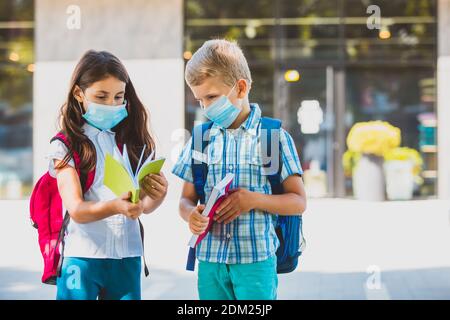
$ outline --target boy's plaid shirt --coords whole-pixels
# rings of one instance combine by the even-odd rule
[[[208,198],[214,186],[224,178],[227,173],[232,173],[236,175],[230,188],[243,188],[255,192],[266,194],[271,194],[271,187],[262,167],[263,161],[261,153],[260,130],[261,110],[257,104],[251,104],[251,111],[245,122],[237,129],[233,130],[229,129],[225,130],[214,124],[210,131],[210,142],[203,156],[194,154],[194,158],[201,161],[206,161],[208,165],[208,173],[205,188],[206,200]],[[222,223],[213,223],[209,233],[198,245],[196,249],[196,255],[199,260],[209,262],[233,264],[252,263],[265,260],[274,255],[279,244],[275,229],[276,215],[257,210],[253,210],[241,214],[237,219],[226,225]],[[282,169],[281,176],[283,181],[290,175],[303,174],[300,162],[293,139],[285,130],[281,129],[280,139],[282,148]],[[191,166],[192,162],[192,137],[182,151],[172,173],[186,181],[193,183]]]

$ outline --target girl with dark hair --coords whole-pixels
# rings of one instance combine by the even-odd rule
[[[84,54],[74,70],[67,99],[61,109],[60,118],[61,131],[68,143],[68,148],[62,141],[52,140],[49,156],[49,173],[56,178],[64,207],[69,213],[70,219],[64,239],[64,257],[60,276],[57,280],[57,299],[141,299],[140,276],[143,247],[138,219],[142,213],[151,213],[162,203],[167,192],[168,183],[163,173],[147,176],[142,183],[139,203],[134,204],[129,201],[131,195],[127,193],[118,198],[103,184],[104,170],[104,160],[107,153],[113,154],[119,150],[118,146],[125,145],[134,171],[138,164],[141,151],[145,147],[144,158],[148,157],[155,149],[155,143],[149,128],[147,111],[137,95],[127,72],[120,60],[110,53],[90,50]],[[86,175],[95,170],[94,180],[89,190],[85,190],[80,178]],[[75,169],[75,163],[72,157],[75,152],[79,157],[79,167]]]

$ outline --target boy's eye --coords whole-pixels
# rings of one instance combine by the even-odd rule
[[[214,95],[210,95],[212,96],[207,96],[208,101],[209,100],[214,99],[218,96]]]
[[[106,98],[105,96],[99,96],[95,97],[98,99],[102,99],[102,100]]]

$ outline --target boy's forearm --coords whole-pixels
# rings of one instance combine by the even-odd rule
[[[294,215],[301,214],[305,211],[306,207],[306,199],[303,197],[295,193],[288,193],[277,195],[269,195],[260,193],[252,192],[253,201],[253,208],[262,211],[266,211],[273,214],[290,215]]]
[[[180,202],[179,207],[180,216],[187,222],[189,221],[189,217],[191,213],[196,206],[196,205],[192,200],[185,198],[181,198]]]

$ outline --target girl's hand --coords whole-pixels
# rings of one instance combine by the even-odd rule
[[[168,184],[167,180],[162,172],[158,174],[150,174],[144,177],[141,183],[141,187],[144,191],[151,199],[156,200],[160,200],[164,198],[167,194]]]
[[[225,224],[229,223],[237,218],[240,214],[244,212],[248,212],[253,209],[252,192],[245,189],[241,189],[237,188],[239,189],[230,190],[230,193],[217,209],[213,219],[219,223],[224,222]]]
[[[139,202],[135,204],[130,202],[129,200],[131,196],[131,192],[126,192],[128,193],[125,193],[120,197],[114,200],[118,212],[134,220],[138,219],[139,217],[143,212],[143,205],[142,201],[139,201]]]
[[[191,212],[189,216],[189,221],[188,221],[191,232],[195,235],[199,235],[203,233],[206,229],[209,223],[209,218],[204,216],[201,214],[205,208],[205,205],[198,205],[198,206],[194,208]]]

